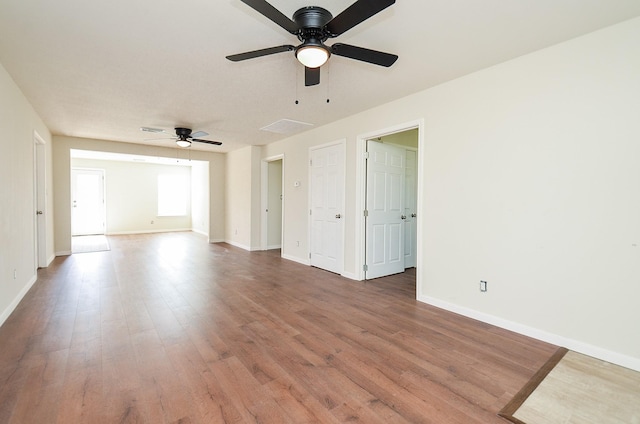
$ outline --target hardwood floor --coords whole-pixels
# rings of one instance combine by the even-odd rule
[[[328,272],[281,259],[278,251],[247,252],[226,244],[207,244],[205,238],[193,233],[164,233],[160,234],[109,237],[111,251],[58,257],[50,267],[39,271],[37,282],[0,330],[0,423],[339,423],[343,422],[469,424],[506,423],[497,413],[555,351],[557,347],[416,302],[414,272],[359,283]]]

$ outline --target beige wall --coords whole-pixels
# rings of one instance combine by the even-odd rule
[[[419,299],[640,370],[640,339],[638,335],[640,287],[640,158],[640,48],[640,19],[635,19],[458,79],[351,117],[264,147],[263,157],[286,154],[285,169],[285,236],[283,254],[303,262],[308,254],[306,225],[309,147],[341,138],[347,138],[347,198],[345,239],[345,272],[356,272],[358,243],[355,230],[361,218],[356,208],[357,150],[359,137],[424,119],[425,125],[419,152],[421,167],[419,215],[420,236],[417,295]],[[479,280],[488,280],[488,293],[479,293]],[[296,239],[305,240],[305,245],[296,249]],[[293,180],[301,180],[301,187],[293,188]]]
[[[166,157],[176,157],[175,149],[161,147],[109,141],[58,136],[53,138],[54,182],[54,191],[56,220],[55,225],[56,240],[55,249],[57,255],[69,254],[71,250],[71,238],[70,159],[70,149],[86,150]],[[224,241],[224,218],[225,212],[224,199],[225,158],[225,154],[197,151],[191,151],[191,159],[209,162],[209,184],[210,192],[209,205],[210,209],[209,234],[209,242]]]
[[[418,128],[413,129],[376,138],[376,141],[381,141],[379,142],[414,148],[418,148]]]
[[[53,209],[51,159],[51,134],[4,68],[0,64],[0,234],[0,325],[4,322],[36,280],[35,229],[36,205],[34,201],[34,171],[34,131],[44,140],[46,188],[46,202],[44,210],[44,219],[46,223],[46,259],[48,264],[54,257]]]
[[[247,147],[228,153],[226,159],[226,217],[225,240],[229,243],[247,250],[259,250],[261,241],[260,216],[261,204],[260,169],[261,148],[257,146],[247,146]]]

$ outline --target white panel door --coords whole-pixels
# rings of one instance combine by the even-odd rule
[[[405,149],[369,140],[367,144],[368,157],[367,162],[367,207],[368,215],[366,219],[366,278],[369,279],[404,272],[404,235],[405,229],[403,224],[405,171]]]
[[[311,209],[310,260],[311,265],[336,273],[343,273],[343,218],[344,162],[344,144],[338,144],[322,148],[310,150],[311,183],[310,192]]]
[[[104,170],[96,170],[72,169],[71,181],[72,195],[72,235],[82,235],[105,234],[105,229],[104,178]]]
[[[413,150],[406,150],[405,183],[404,214],[406,218],[404,221],[405,236],[404,243],[404,268],[416,267],[417,222],[417,152]]]

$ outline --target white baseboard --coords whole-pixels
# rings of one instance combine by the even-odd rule
[[[0,325],[1,327],[21,301],[37,280],[37,274],[31,277],[31,278],[23,288],[13,300],[5,309],[0,315]]]
[[[193,229],[192,227],[191,231],[195,233],[203,235],[208,237],[209,236],[208,232],[202,231],[203,230]]]
[[[359,281],[361,281],[358,276],[357,274],[349,272],[345,272],[341,273],[341,277],[342,276],[349,279]]]
[[[279,245],[269,245],[263,250],[270,250],[277,249],[281,249],[281,244],[277,244]]]
[[[72,251],[68,250],[70,251],[61,251],[55,252],[55,256],[68,256],[72,254]]]
[[[209,239],[209,241],[208,242],[212,244],[215,243],[222,243],[226,241],[223,239]]]
[[[640,359],[615,352],[579,341],[548,332],[542,330],[468,308],[431,297],[418,295],[417,300],[439,308],[471,318],[530,337],[559,346],[596,358],[640,372]]]
[[[310,261],[307,259],[303,259],[285,254],[282,254],[281,258],[285,259],[299,263],[305,265],[310,266]]]
[[[46,265],[47,268],[53,261],[57,255],[56,254],[52,254],[47,260]]]
[[[108,236],[111,235],[121,235],[144,234],[158,233],[177,232],[190,232],[193,230],[189,228],[179,228],[175,229],[171,229],[149,230],[138,230],[126,231],[108,232],[104,234]]]
[[[255,248],[233,241],[227,240],[226,240],[224,242],[233,246],[240,248],[244,250],[251,251],[256,251],[261,249],[253,247]]]

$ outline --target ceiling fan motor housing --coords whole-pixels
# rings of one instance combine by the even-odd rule
[[[176,134],[179,138],[184,140],[185,139],[191,135],[192,130],[187,128],[183,128],[177,127],[179,128],[175,128]]]
[[[299,28],[297,35],[301,41],[316,41],[321,43],[325,41],[329,36],[325,29],[326,24],[333,19],[332,14],[327,10],[323,8],[315,6],[310,6],[301,8],[294,13],[293,18]]]

